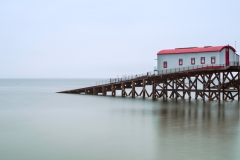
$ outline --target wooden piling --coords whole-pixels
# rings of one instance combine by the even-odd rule
[[[182,72],[174,73],[169,73],[158,75],[149,75],[132,79],[128,79],[124,80],[115,79],[106,84],[83,88],[58,92],[59,93],[81,94],[96,95],[103,93],[100,95],[107,96],[107,91],[111,92],[111,96],[116,96],[116,90],[121,90],[121,96],[124,97],[128,96],[134,98],[137,96],[142,96],[143,99],[150,97],[154,100],[158,98],[168,98],[168,93],[170,93],[169,98],[179,99],[177,98],[185,99],[187,93],[189,101],[191,99],[191,95],[195,95],[195,99],[202,98],[204,102],[207,99],[211,101],[216,100],[220,103],[221,99],[224,101],[238,99],[236,100],[240,101],[240,67],[231,66],[216,70],[192,70]],[[147,84],[152,86],[151,92],[148,92],[146,89]],[[136,91],[136,87],[143,87],[139,95]],[[126,89],[130,89],[129,93],[126,92]]]

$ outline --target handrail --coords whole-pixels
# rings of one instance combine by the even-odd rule
[[[195,65],[184,67],[175,68],[159,70],[157,71],[152,71],[142,74],[131,75],[120,78],[109,78],[111,79],[96,82],[96,85],[101,85],[114,83],[118,83],[129,80],[140,78],[156,76],[169,74],[176,73],[192,71],[196,70],[200,70],[205,69],[205,70],[218,69],[223,69],[232,66],[240,66],[240,61],[233,61],[228,63],[230,64],[227,67],[226,64],[215,64],[199,65]]]

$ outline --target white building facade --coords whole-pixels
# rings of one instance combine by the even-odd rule
[[[211,65],[216,67],[219,66],[231,66],[232,64],[239,63],[239,56],[234,48],[230,46],[206,46],[205,47],[201,47],[179,48],[165,50],[162,50],[157,53],[157,69],[160,70],[177,68],[193,66],[204,66]]]

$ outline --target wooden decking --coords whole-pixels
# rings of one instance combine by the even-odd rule
[[[130,97],[134,98],[138,96],[145,98],[151,97],[154,101],[158,98],[172,98],[191,99],[193,94],[195,99],[201,98],[205,101],[206,99],[211,100],[218,100],[220,103],[220,100],[233,100],[235,99],[240,100],[240,66],[224,66],[219,68],[213,67],[212,68],[208,67],[191,69],[192,70],[178,70],[175,72],[172,71],[164,73],[159,72],[149,73],[149,72],[143,75],[137,75],[133,77],[109,79],[104,84],[100,84],[93,86],[69,90],[61,91],[57,93],[83,94],[96,95],[101,95],[105,96],[107,95],[116,96],[116,91],[120,89],[122,97]],[[150,85],[152,89],[147,91],[146,86]],[[136,87],[141,87],[141,91],[136,92]]]

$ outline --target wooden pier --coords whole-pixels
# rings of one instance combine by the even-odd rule
[[[149,72],[142,75],[138,75],[130,77],[109,79],[109,80],[98,84],[94,86],[70,90],[62,91],[57,93],[83,94],[94,95],[100,95],[105,96],[110,94],[112,96],[116,96],[116,91],[120,89],[122,97],[130,97],[134,98],[138,96],[142,97],[143,99],[151,97],[153,101],[159,98],[189,99],[194,98],[196,99],[201,98],[203,101],[208,100],[212,101],[216,100],[220,102],[222,100],[226,101],[231,100],[240,100],[240,68],[239,63],[235,63],[229,66],[222,65],[198,66],[164,70],[162,71]],[[151,92],[145,88],[149,85],[152,87]],[[136,87],[141,87],[141,91],[136,92]],[[128,94],[126,89],[128,89]]]

